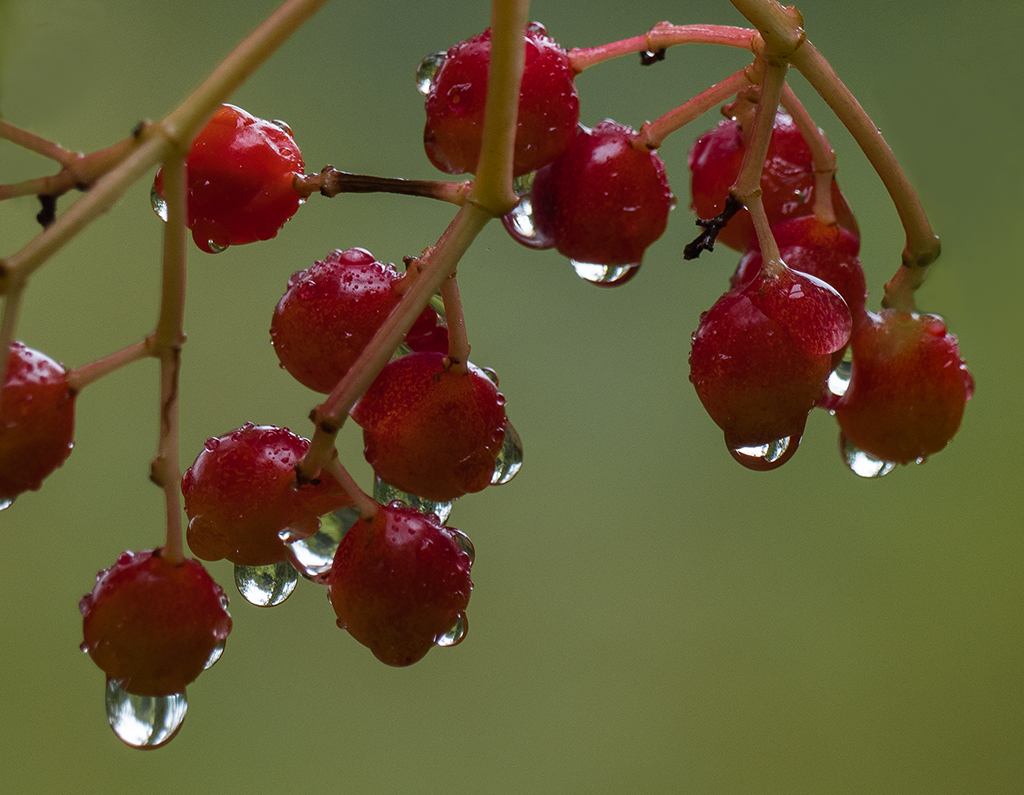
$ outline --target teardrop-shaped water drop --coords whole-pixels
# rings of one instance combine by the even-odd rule
[[[491,485],[502,485],[514,478],[523,465],[523,451],[521,439],[512,424],[506,420],[504,441],[495,462],[495,469],[491,479]]]
[[[576,260],[570,260],[577,275],[584,280],[601,287],[612,287],[624,284],[633,278],[640,268],[640,263],[621,265],[605,265],[581,262]]]
[[[446,57],[446,53],[442,51],[430,54],[423,58],[416,70],[415,78],[417,90],[424,96],[429,95],[432,87],[435,75],[443,63]]]
[[[450,528],[453,538],[461,549],[468,557],[470,566],[475,562],[475,548],[469,536],[460,530],[454,528]]]
[[[2,499],[0,502],[0,511],[6,510],[8,508],[13,504],[13,499]]]
[[[150,197],[152,209],[162,221],[167,222],[168,218],[168,210],[166,201],[160,196],[154,184],[150,192]]]
[[[213,666],[223,655],[226,644],[226,639],[218,642],[204,664],[203,670],[207,670]]]
[[[463,612],[459,616],[456,622],[450,630],[436,638],[435,643],[440,647],[451,647],[457,645],[463,641],[468,631],[468,620]]]
[[[531,191],[533,183],[535,178],[536,172],[528,172],[527,174],[521,175],[513,178],[513,191],[518,196],[523,196]]]
[[[357,508],[345,508],[320,517],[320,527],[316,533],[306,538],[297,540],[289,544],[290,556],[294,567],[303,577],[318,582],[330,571],[335,553],[344,535],[359,518],[360,514]]]
[[[729,448],[730,452],[735,459],[744,466],[755,471],[765,471],[777,468],[790,459],[799,444],[799,439],[795,440],[791,437],[785,437],[763,445]]]
[[[845,436],[840,434],[840,449],[846,466],[853,472],[861,477],[871,479],[883,477],[895,468],[895,463],[877,458],[853,445]]]
[[[226,250],[230,246],[227,244],[220,244],[211,239],[206,242],[210,252],[214,254],[221,253]]]
[[[415,495],[407,493],[375,476],[373,495],[374,499],[384,505],[397,501],[403,502],[410,507],[415,508],[424,513],[434,513],[442,524],[450,516],[453,504],[451,501],[445,502],[437,502]]]
[[[162,746],[173,738],[181,726],[187,711],[187,700],[185,691],[167,696],[147,697],[128,693],[121,688],[117,680],[110,679],[107,683],[105,700],[108,723],[120,740],[130,746],[140,749],[152,749]]]
[[[521,197],[519,203],[501,219],[504,226],[509,233],[516,241],[530,249],[543,250],[552,248],[555,244],[554,240],[541,232],[537,227],[535,222],[531,196],[527,193]]]
[[[299,572],[287,561],[280,562],[265,565],[251,566],[235,564],[234,569],[235,584],[242,596],[253,605],[264,607],[276,606],[287,599],[295,589]]]
[[[842,359],[829,376],[827,384],[829,390],[834,396],[839,397],[844,395],[849,386],[852,370],[852,358],[851,349],[848,347]]]

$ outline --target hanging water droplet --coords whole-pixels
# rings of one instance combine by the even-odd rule
[[[829,376],[827,384],[829,391],[834,395],[838,397],[844,395],[848,388],[852,372],[852,363],[851,350],[849,346],[844,354],[843,358]]]
[[[521,439],[512,424],[506,420],[504,441],[495,462],[495,469],[491,479],[491,485],[502,485],[509,482],[521,469],[523,461],[523,452]]]
[[[4,499],[0,501],[0,511],[6,510],[8,508],[13,504],[13,499]]]
[[[533,220],[532,201],[528,195],[524,195],[516,206],[508,215],[511,230],[521,242],[538,240],[538,233]]]
[[[220,640],[214,648],[204,664],[203,670],[207,670],[213,666],[223,655],[226,644],[226,640]]]
[[[330,571],[335,553],[344,535],[361,516],[357,508],[344,508],[321,517],[319,530],[311,536],[291,542],[289,546],[291,559],[294,566],[303,577],[318,582]]]
[[[429,95],[432,87],[435,75],[443,63],[446,57],[446,53],[442,51],[430,54],[423,58],[416,70],[415,78],[417,90],[424,96]]]
[[[151,207],[162,221],[166,222],[168,218],[167,202],[158,194],[155,183],[150,192]]]
[[[799,443],[799,438],[795,441],[790,437],[785,437],[763,445],[729,448],[731,455],[740,463],[750,469],[758,471],[770,470],[782,465],[791,457]]]
[[[242,596],[253,605],[264,607],[276,606],[288,598],[295,589],[299,573],[287,560],[276,563],[256,566],[246,566],[235,563],[234,570],[235,584]]]
[[[469,537],[463,532],[455,528],[450,528],[453,538],[461,549],[468,557],[470,566],[475,562],[475,548]]]
[[[457,645],[463,641],[468,631],[468,621],[464,613],[460,614],[454,626],[435,640],[436,645],[440,647],[451,647]]]
[[[883,477],[895,468],[895,463],[880,459],[854,446],[845,436],[840,434],[840,449],[846,466],[858,476],[871,479]]]
[[[187,700],[185,692],[159,697],[139,696],[125,692],[116,680],[108,680],[105,697],[107,720],[117,737],[130,746],[141,749],[157,748],[171,740],[181,726],[187,711]]]
[[[627,282],[635,276],[641,264],[637,263],[622,265],[604,265],[580,262],[575,260],[569,260],[579,277],[597,286],[606,287],[618,286]]]
[[[432,513],[436,515],[441,523],[445,522],[451,513],[453,502],[437,502],[404,492],[375,476],[373,496],[379,503],[386,505],[396,501],[403,502],[410,507],[416,508],[423,513]]]
[[[211,239],[207,241],[207,245],[211,253],[218,254],[216,253],[221,253],[229,248],[228,244],[220,244]]]
[[[531,172],[513,178],[513,187],[514,193],[518,196],[524,196],[530,192],[535,178],[536,172]]]

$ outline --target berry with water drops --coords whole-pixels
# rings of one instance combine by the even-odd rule
[[[435,645],[453,645],[465,635],[466,613],[471,591],[472,546],[465,535],[440,523],[437,517],[397,503],[379,507],[373,519],[360,519],[345,534],[335,555],[329,578],[329,595],[340,628],[345,629],[384,663],[394,666],[405,666],[417,662]]]
[[[276,307],[270,329],[274,349],[283,367],[302,384],[318,392],[330,393],[365,347],[401,297],[395,286],[403,278],[393,265],[379,262],[365,249],[353,248],[346,251],[335,250],[305,270],[294,273],[288,282],[288,289]],[[426,306],[411,330],[407,342],[413,349],[430,345],[447,347],[447,330],[437,322],[437,312]]]
[[[446,502],[463,495],[481,490],[492,482],[497,457],[504,443],[506,418],[504,397],[483,371],[470,363],[466,372],[447,366],[445,355],[425,350],[390,362],[351,411],[351,416],[363,429],[366,458],[381,479],[405,492],[439,502]]]
[[[24,491],[39,489],[43,480],[67,459],[73,446],[75,392],[69,387],[65,368],[49,357],[18,342],[11,342],[0,410],[0,504],[6,505]]]
[[[582,126],[566,152],[535,174],[529,195],[536,240],[524,241],[507,220],[506,227],[516,238],[534,248],[540,239],[577,263],[599,266],[638,266],[646,249],[664,233],[673,200],[662,161],[656,152],[633,146],[637,134],[630,128],[607,119],[591,130]]]
[[[164,558],[160,549],[137,552],[123,552],[112,567],[98,573],[95,588],[81,599],[79,607],[83,617],[83,648],[100,668],[127,693],[142,696],[165,696],[181,692],[219,657],[232,625],[223,591],[198,561],[189,558],[178,564]]]
[[[884,308],[879,314],[869,313],[855,329],[852,341],[852,370],[849,386],[834,410],[844,442],[880,461],[904,464],[925,458],[943,449],[959,429],[966,403],[974,393],[974,381],[960,355],[956,337],[948,333],[946,325],[938,316]]]
[[[430,84],[425,105],[426,117],[424,144],[428,158],[441,171],[452,174],[475,173],[481,150],[492,34],[489,29],[450,48]],[[531,23],[524,34],[525,64],[521,84],[513,159],[513,174],[519,176],[531,172],[550,162],[568,146],[574,135],[579,116],[579,100],[567,54],[538,23]]]
[[[197,247],[209,253],[215,253],[229,246],[271,239],[296,212],[301,203],[301,197],[294,187],[294,177],[304,172],[302,156],[290,130],[282,123],[262,120],[233,105],[222,105],[193,142],[186,161],[187,177],[187,223]],[[162,199],[164,195],[163,174],[161,169],[156,176],[153,192]]]
[[[200,558],[211,561],[225,558],[242,566],[262,566],[281,562],[287,558],[287,549],[280,533],[287,531],[289,541],[307,537],[318,531],[320,516],[351,504],[351,500],[331,475],[322,472],[318,481],[297,487],[294,466],[308,449],[309,441],[283,428],[248,424],[222,437],[207,439],[203,450],[183,477],[181,487],[189,520],[187,535],[189,547]]]

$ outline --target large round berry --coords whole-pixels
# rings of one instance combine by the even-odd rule
[[[354,248],[346,251],[335,250],[309,268],[294,274],[289,280],[287,290],[275,309],[270,332],[275,351],[283,367],[301,383],[317,392],[330,393],[401,298],[394,286],[401,276],[393,265],[379,262],[365,249]],[[434,344],[434,337],[443,337],[447,349],[447,333],[443,326],[437,325],[437,312],[428,306],[421,314],[408,341],[414,349],[421,345]]]
[[[787,219],[813,214],[815,182],[811,150],[790,116],[780,109],[777,113],[761,180],[762,200],[769,222],[773,226]],[[737,178],[745,151],[745,130],[736,118],[721,121],[716,128],[699,137],[690,150],[688,161],[691,172],[692,209],[701,219],[713,218],[724,210],[730,187]],[[748,211],[743,209],[731,219],[718,235],[717,241],[745,253],[756,245],[756,234]],[[838,224],[859,237],[857,222],[834,180],[832,184],[832,201]]]
[[[179,693],[219,656],[232,625],[224,593],[197,560],[190,559],[176,565],[165,560],[159,550],[122,553],[114,565],[98,574],[94,590],[82,598],[79,605],[83,618],[84,641],[81,646],[99,667],[126,692],[141,696],[163,696]]]
[[[468,373],[445,367],[445,356],[436,352],[419,352],[390,362],[351,411],[352,418],[363,428],[366,459],[381,479],[407,493],[443,503],[491,484],[497,456],[502,447],[505,434],[505,399],[490,379],[477,367],[469,364]]]
[[[425,150],[432,163],[443,172],[454,174],[468,172],[475,173],[481,150],[492,34],[489,29],[450,48],[442,64],[434,76],[426,100]],[[579,102],[574,79],[565,50],[554,41],[538,23],[530,23],[525,34],[525,65],[521,84],[512,173],[517,176],[534,171],[557,157],[572,140],[579,117]]]
[[[592,129],[581,127],[567,150],[557,159],[537,172],[530,191],[534,226],[537,238],[554,245],[560,253],[579,263],[606,265],[638,265],[647,247],[662,235],[674,200],[667,181],[663,164],[656,152],[633,147],[636,133],[630,128],[606,119]]]
[[[235,106],[223,105],[194,140],[186,161],[188,221],[196,245],[205,252],[214,253],[230,246],[271,239],[298,209],[302,199],[292,183],[295,175],[303,173],[304,166],[301,153],[286,125],[257,118]],[[157,195],[163,197],[163,170],[157,172],[154,188]]]
[[[181,488],[189,521],[186,539],[193,553],[205,560],[227,559],[234,563],[249,566],[276,563],[287,559],[287,550],[279,534],[288,529],[289,541],[307,537],[318,530],[320,516],[351,504],[351,500],[329,474],[323,472],[318,482],[296,487],[295,465],[308,449],[309,442],[286,429],[248,423],[232,433],[206,440],[204,449],[183,476]]]
[[[0,408],[0,503],[8,503],[24,491],[38,489],[43,479],[63,463],[70,454],[73,444],[75,393],[69,388],[65,368],[47,356],[17,341],[10,345]]]
[[[940,317],[884,308],[878,315],[871,313],[855,328],[852,343],[852,367],[850,383],[834,411],[843,435],[849,444],[881,461],[904,464],[927,457],[943,449],[959,428],[966,403],[974,393],[974,382],[960,355],[956,337],[948,333],[946,325]]]
[[[457,530],[442,525],[434,515],[421,513],[400,503],[379,507],[373,519],[360,519],[343,537],[334,559],[329,581],[329,595],[340,628],[345,629],[384,663],[395,666],[409,665],[419,660],[439,641],[453,646],[465,632],[465,613],[472,587],[470,572],[472,561],[469,540]],[[461,632],[452,632],[462,622]]]

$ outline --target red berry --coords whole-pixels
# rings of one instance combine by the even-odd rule
[[[664,165],[656,152],[634,148],[635,131],[608,119],[591,129],[581,127],[568,149],[558,159],[536,172],[529,196],[537,238],[555,246],[559,252],[578,263],[611,266],[639,265],[647,247],[661,236],[667,225],[668,214],[674,202],[665,174]],[[517,239],[521,238],[506,220],[506,226]],[[520,241],[536,247],[536,241]]]
[[[204,449],[183,476],[181,487],[189,520],[187,539],[192,552],[204,560],[226,559],[244,566],[266,565],[287,560],[287,550],[280,534],[287,529],[290,540],[309,537],[318,529],[320,516],[351,504],[351,500],[332,477],[324,472],[317,483],[296,488],[294,466],[307,450],[309,442],[286,429],[249,424],[223,437],[207,439]]]
[[[479,491],[491,483],[497,455],[501,451],[505,434],[505,399],[490,379],[477,367],[470,365],[467,374],[445,368],[443,354],[428,351],[412,354],[390,362],[351,411],[352,418],[363,428],[366,459],[381,479],[405,492],[439,502],[447,502],[464,494]]]
[[[283,367],[301,383],[317,392],[330,393],[345,374],[400,299],[394,285],[402,278],[393,265],[379,262],[365,249],[355,248],[345,251],[335,250],[309,268],[294,274],[289,280],[287,290],[275,309],[270,332],[275,351]],[[420,315],[414,328],[417,332],[409,342],[415,350],[416,345],[440,344],[436,338],[442,337],[447,350],[447,331],[437,324],[437,313],[428,306]]]
[[[790,116],[780,109],[777,113],[761,180],[762,201],[772,227],[788,219],[814,214],[814,177],[811,151]],[[701,218],[711,218],[723,212],[730,187],[738,175],[745,150],[744,129],[737,119],[727,119],[697,139],[690,151],[688,161],[691,172],[692,210]],[[743,209],[728,222],[718,235],[717,241],[745,253],[756,245],[756,235],[748,211]],[[839,225],[859,237],[859,230],[851,210],[839,190],[837,181],[832,181],[832,201]]]
[[[126,692],[142,696],[163,696],[179,693],[219,656],[232,625],[224,593],[197,560],[190,559],[177,566],[165,560],[158,550],[122,553],[114,565],[98,574],[94,590],[82,598],[79,605],[83,618],[84,641],[82,647],[99,667]]]
[[[426,101],[426,123],[423,140],[427,156],[439,170],[453,174],[468,172],[475,173],[481,149],[491,42],[490,29],[449,49],[443,62],[431,81]],[[538,23],[530,23],[524,36],[525,66],[521,85],[514,153],[513,174],[517,176],[531,172],[550,162],[566,148],[574,136],[579,116],[579,101],[567,54]]]
[[[466,623],[465,612],[471,593],[472,546],[463,534],[440,523],[435,515],[422,513],[399,502],[379,508],[373,518],[357,521],[343,538],[334,559],[329,581],[329,595],[340,628],[345,629],[384,663],[394,666],[405,666],[417,662],[436,644],[453,645],[464,637]]]
[[[959,428],[966,403],[974,393],[974,381],[960,356],[956,337],[947,333],[947,327],[940,317],[884,308],[880,314],[867,313],[865,320],[855,328],[852,343],[852,370],[849,386],[836,407],[835,414],[846,442],[879,461],[904,464],[925,458],[943,449]]]
[[[68,385],[66,370],[51,358],[18,342],[13,342],[10,346],[0,409],[0,503],[5,507],[23,491],[40,489],[41,481],[62,464],[70,454],[73,444],[75,394]]]
[[[223,105],[194,140],[187,159],[188,224],[197,247],[209,253],[215,253],[230,245],[239,245],[273,238],[298,209],[302,199],[293,184],[293,178],[305,170],[301,154],[289,129],[281,123],[260,119],[233,105]],[[163,198],[163,170],[156,174],[154,192]]]

